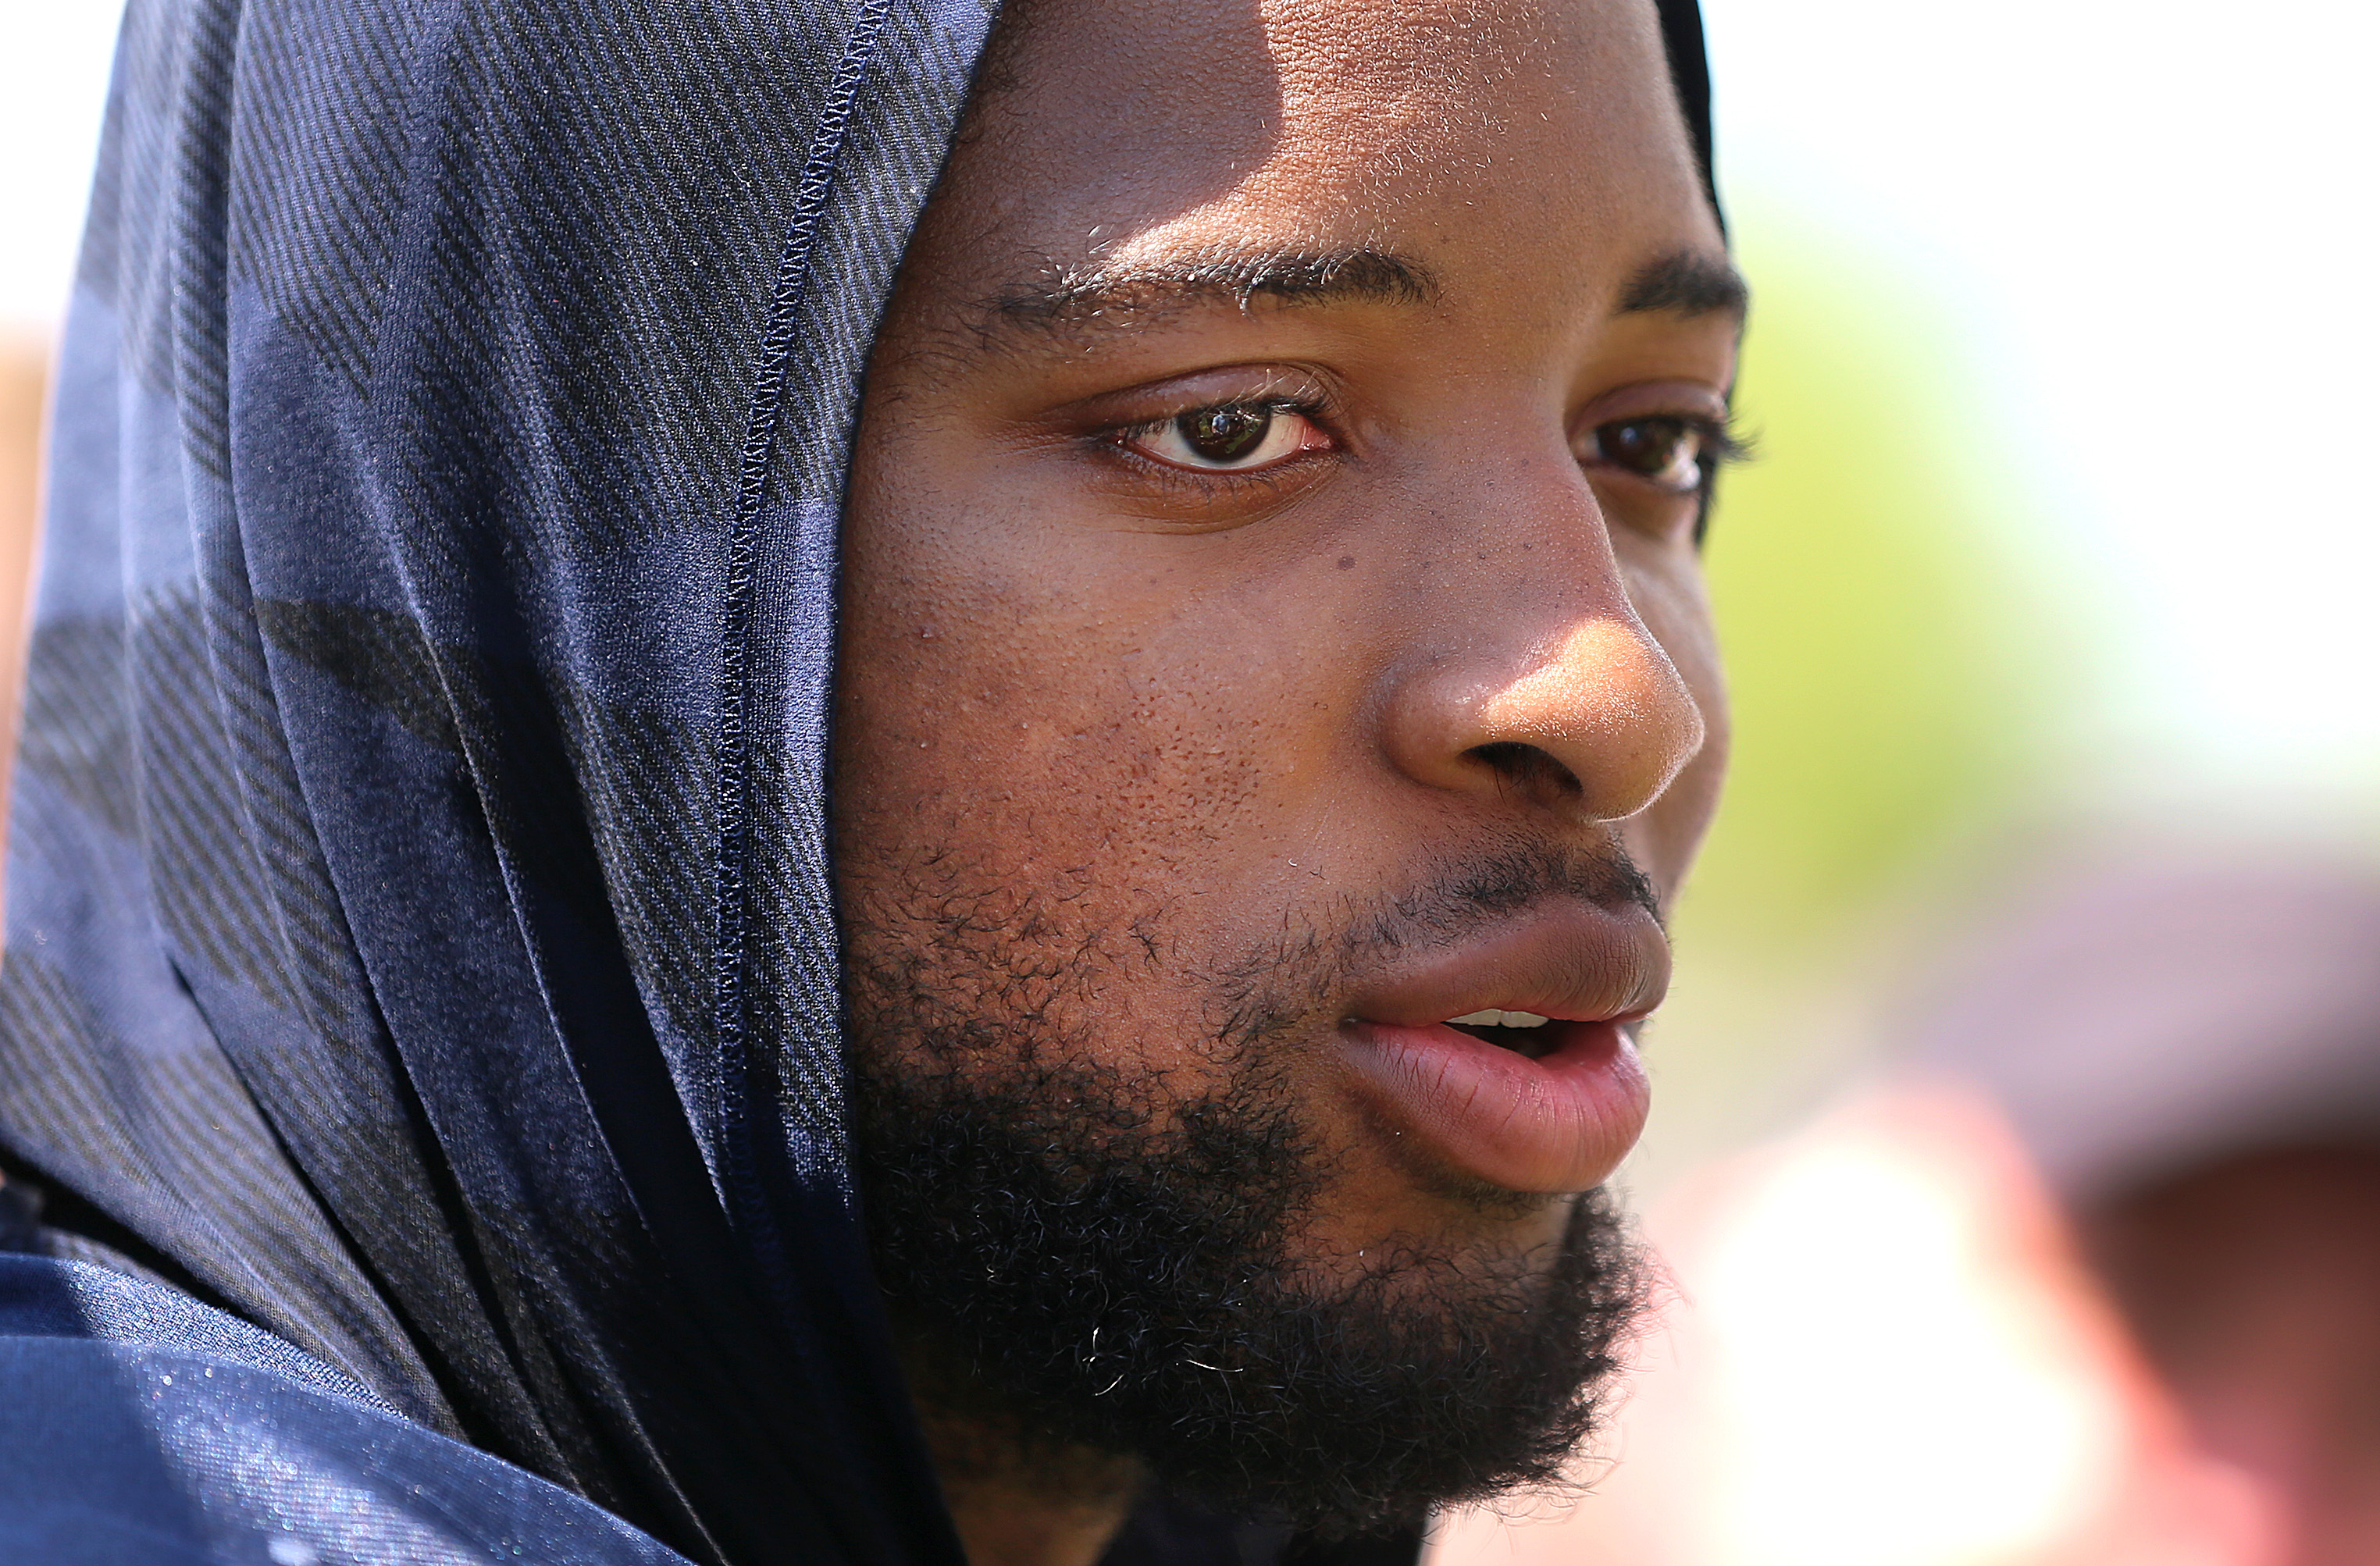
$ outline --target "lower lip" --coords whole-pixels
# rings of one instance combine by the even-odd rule
[[[1374,1099],[1405,1130],[1419,1136],[1449,1162],[1475,1177],[1512,1191],[1563,1193],[1590,1189],[1609,1177],[1641,1134],[1649,1107],[1649,1086],[1633,1042],[1620,1021],[1549,1022],[1544,1027],[1561,1030],[1550,1051],[1532,1060],[1442,1024],[1407,1026],[1353,1020],[1341,1027],[1349,1058]]]

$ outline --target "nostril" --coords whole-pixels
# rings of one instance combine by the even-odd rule
[[[1500,788],[1524,795],[1535,803],[1548,804],[1582,796],[1584,786],[1574,772],[1544,749],[1523,742],[1492,742],[1472,747],[1463,755],[1488,767],[1497,776]]]

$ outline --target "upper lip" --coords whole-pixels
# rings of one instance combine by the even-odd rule
[[[1406,956],[1390,971],[1357,987],[1343,1013],[1349,1019],[1396,1026],[1426,1026],[1492,1007],[1570,1021],[1637,1020],[1658,1006],[1670,976],[1670,945],[1650,914],[1633,904],[1609,907],[1566,900],[1531,906],[1467,940]]]

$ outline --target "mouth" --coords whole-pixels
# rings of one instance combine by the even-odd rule
[[[1563,1036],[1561,1030],[1551,1026],[1552,1018],[1519,1010],[1506,1010],[1490,1007],[1459,1017],[1446,1019],[1442,1025],[1531,1060],[1540,1059],[1558,1046]]]
[[[1667,989],[1670,953],[1658,926],[1641,910],[1565,906],[1522,915],[1481,940],[1421,957],[1411,967],[1356,997],[1338,1032],[1354,1080],[1397,1136],[1412,1138],[1440,1161],[1475,1178],[1513,1191],[1550,1194],[1585,1191],[1607,1179],[1642,1132],[1650,1095],[1633,1035]]]

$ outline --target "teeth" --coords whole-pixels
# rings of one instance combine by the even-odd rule
[[[1533,1027],[1542,1026],[1549,1020],[1545,1016],[1516,1011],[1504,1011],[1491,1008],[1447,1020],[1453,1025],[1482,1026]]]

